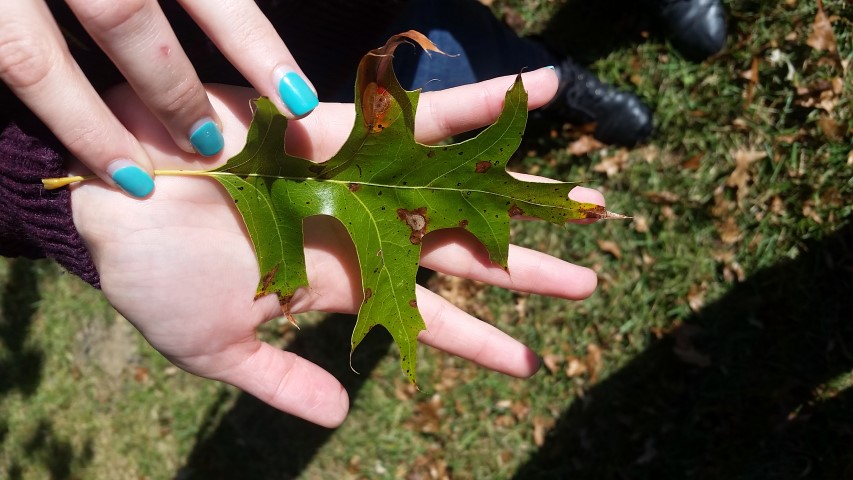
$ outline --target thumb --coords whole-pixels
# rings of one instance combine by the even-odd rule
[[[258,340],[254,340],[242,348],[235,366],[209,377],[235,386],[275,408],[324,427],[333,428],[340,425],[348,414],[349,400],[346,390],[330,373],[313,363],[291,352],[284,351]]]

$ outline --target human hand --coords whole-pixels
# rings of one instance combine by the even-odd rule
[[[74,221],[92,253],[106,298],[168,359],[189,372],[235,385],[278,409],[328,427],[340,425],[350,405],[346,391],[332,375],[307,360],[256,339],[257,326],[282,314],[275,295],[254,299],[259,277],[257,262],[243,223],[226,190],[210,177],[161,177],[152,196],[137,202],[96,183],[76,184],[71,195]],[[421,264],[430,269],[520,291],[578,300],[590,295],[596,285],[596,273],[539,252],[511,245],[509,252],[509,273],[490,263],[478,242],[459,230],[434,231],[424,238]],[[430,291],[419,287],[416,300],[428,328],[418,336],[424,343],[475,362],[487,368],[518,377],[531,376],[539,367],[537,354],[494,327],[477,320]],[[361,303],[362,295],[356,255],[347,231],[331,217],[311,217],[305,223],[306,265],[310,287],[298,290],[290,304],[293,314],[312,310],[355,313]],[[513,77],[505,77],[482,83],[421,95],[415,132],[420,142],[431,143],[453,134],[495,121]],[[321,104],[312,116],[288,124],[287,152],[316,160],[327,160],[343,143],[355,118],[352,104]],[[110,94],[118,116],[140,140],[158,168],[211,168],[210,164],[177,150],[154,118],[144,110],[128,88]],[[210,86],[208,90],[230,136],[223,157],[236,154],[250,120],[249,102],[257,93],[236,87]],[[531,109],[542,105],[552,98],[558,84],[553,70],[543,69],[524,74]],[[604,204],[600,192],[578,187],[571,194],[577,200]]]
[[[45,2],[29,0],[4,0],[0,9],[0,79],[39,117],[70,152],[109,185],[117,185],[134,197],[146,197],[153,188],[153,160],[139,142],[121,123],[104,103],[70,54],[62,34]],[[169,133],[172,142],[185,152],[211,156],[219,154],[223,147],[222,122],[156,0],[65,0],[68,5],[89,33],[116,65],[148,108]],[[283,113],[291,117],[306,115],[318,104],[316,94],[273,27],[252,0],[179,0],[182,5],[232,63],[261,94],[272,99]]]

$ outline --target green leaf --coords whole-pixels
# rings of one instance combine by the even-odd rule
[[[402,369],[414,384],[417,336],[426,327],[416,304],[415,290],[422,238],[431,231],[450,228],[466,228],[483,243],[492,261],[506,269],[510,218],[523,215],[562,224],[571,219],[605,217],[604,207],[569,200],[570,183],[533,183],[516,180],[505,171],[507,161],[519,145],[527,119],[527,96],[519,76],[507,94],[502,112],[497,121],[471,140],[446,146],[426,146],[414,140],[414,120],[419,91],[403,91],[390,65],[395,46],[409,38],[429,50],[439,51],[426,38],[414,31],[392,37],[385,46],[368,53],[360,63],[356,88],[356,119],[347,142],[333,158],[321,165],[285,154],[284,139],[287,121],[267,98],[259,98],[244,150],[211,174],[228,190],[243,217],[257,256],[261,277],[256,296],[276,294],[287,316],[289,302],[296,290],[307,285],[303,247],[303,219],[315,215],[332,215],[342,222],[353,239],[357,252],[364,296],[352,338],[352,349],[356,348],[371,328],[380,324],[390,332],[400,350]]]

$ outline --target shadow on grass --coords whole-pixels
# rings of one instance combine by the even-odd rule
[[[37,303],[41,300],[35,264],[32,260],[17,258],[8,260],[10,267],[9,277],[3,289],[0,310],[2,317],[0,321],[0,341],[7,352],[4,359],[0,361],[0,397],[14,391],[18,391],[27,396],[32,395],[41,381],[44,356],[42,352],[26,344],[32,322],[37,310]]]
[[[42,299],[38,283],[37,261],[21,258],[7,259],[10,271],[0,299],[2,317],[0,321],[0,341],[6,354],[0,365],[0,397],[16,392],[26,397],[32,396],[38,389],[41,383],[43,366],[45,359],[42,351],[27,344],[32,324],[38,311],[38,302]],[[93,455],[91,442],[87,441],[82,450],[78,452],[72,444],[58,437],[50,420],[41,418],[33,432],[24,439],[24,457],[13,461],[6,469],[4,478],[14,479],[28,477],[26,464],[37,464],[44,467],[49,479],[63,479],[71,477],[72,468],[76,465],[83,466],[90,462]],[[10,439],[12,431],[5,416],[0,416],[0,446]]]
[[[832,381],[853,367],[853,225],[848,225],[824,241],[809,243],[800,256],[757,272],[641,354],[615,374],[590,389],[584,399],[575,401],[564,413],[542,447],[517,473],[517,479],[586,478],[692,478],[715,479],[754,478],[853,478],[853,388],[842,385],[833,388]],[[708,366],[698,366],[709,358]]]
[[[319,449],[330,437],[335,430],[323,428],[283,413],[246,394],[242,394],[231,408],[221,416],[216,413],[222,406],[214,406],[207,416],[209,424],[200,431],[198,440],[184,467],[177,476],[181,479],[270,478],[282,479],[295,478],[311,461]],[[293,345],[288,350],[313,361],[330,372],[343,383],[353,401],[377,364],[388,352],[392,337],[382,329],[376,329],[368,335],[353,355],[353,366],[361,374],[354,374],[349,367],[349,351],[354,317],[346,315],[331,315],[316,326],[301,328]]]

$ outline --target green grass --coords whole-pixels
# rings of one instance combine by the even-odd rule
[[[347,386],[354,401],[349,420],[336,431],[320,429],[275,412],[233,389],[192,377],[171,367],[91,289],[46,261],[0,260],[0,478],[520,478],[685,478],[718,479],[853,478],[853,294],[851,228],[853,185],[851,84],[846,80],[830,114],[814,106],[797,89],[820,89],[842,74],[805,43],[815,15],[815,2],[726,1],[731,34],[724,54],[697,65],[681,59],[642,16],[619,22],[584,2],[494,1],[496,13],[509,7],[524,20],[523,29],[573,50],[606,80],[635,91],[656,110],[657,131],[649,144],[624,153],[612,147],[575,158],[565,151],[575,134],[559,125],[532,125],[513,168],[569,180],[579,180],[606,193],[609,209],[635,216],[635,220],[564,228],[525,223],[514,228],[514,241],[595,268],[601,280],[595,296],[583,302],[557,301],[434,276],[426,282],[436,288],[458,288],[463,306],[546,354],[552,366],[528,380],[509,379],[422,346],[419,363],[422,392],[412,391],[400,374],[395,351],[386,335],[373,332],[354,358],[360,377],[349,371],[347,347],[352,318],[311,319],[289,347],[332,370]],[[853,59],[853,6],[841,0],[825,0],[843,58]],[[748,165],[744,190],[727,185],[741,151],[767,154]],[[750,82],[741,76],[756,58],[760,69],[751,103],[744,98]],[[610,176],[596,167],[626,154],[623,166]],[[769,61],[776,49],[789,58],[795,74],[787,80],[788,65]],[[827,117],[843,132],[841,139],[827,129]],[[279,330],[272,324],[263,335],[276,339]],[[567,376],[570,364],[588,371]],[[611,241],[619,249],[603,248],[599,240]]]

